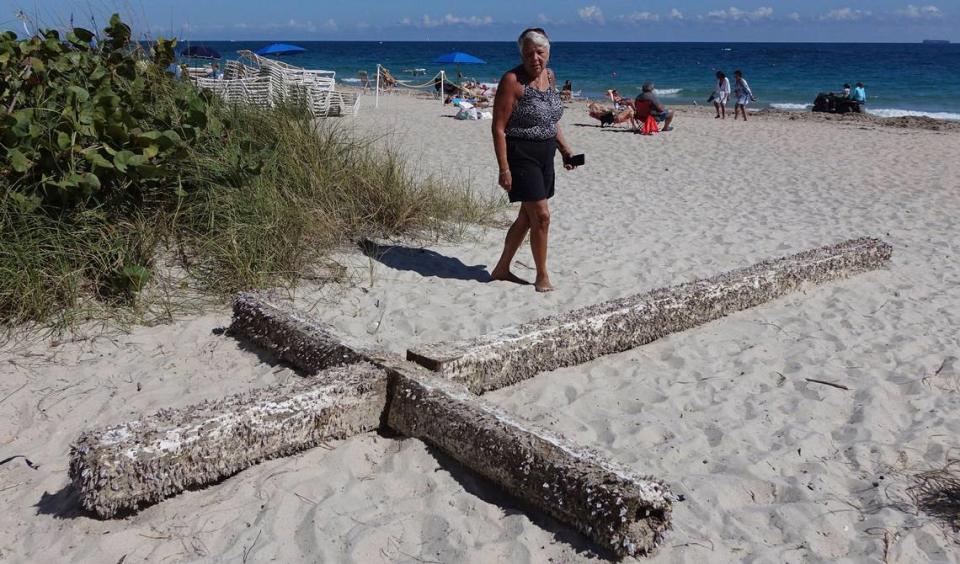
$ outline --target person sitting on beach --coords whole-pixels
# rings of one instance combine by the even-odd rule
[[[388,69],[384,67],[380,67],[380,88],[383,90],[387,90],[392,88],[396,86],[397,81],[392,74]]]
[[[530,28],[523,31],[518,40],[522,63],[506,72],[500,81],[494,103],[492,131],[494,150],[499,169],[499,185],[506,191],[511,202],[521,202],[519,213],[506,235],[501,256],[491,274],[492,280],[528,284],[510,271],[514,257],[529,232],[536,272],[535,288],[539,293],[553,290],[546,267],[550,213],[548,201],[555,193],[554,159],[558,150],[564,158],[564,168],[571,170],[577,167],[565,162],[573,156],[573,151],[566,141],[559,124],[564,109],[557,92],[551,85],[553,72],[547,68],[550,54],[550,42],[542,28]]]
[[[712,98],[717,113],[715,117],[717,119],[725,119],[725,107],[731,91],[729,80],[721,70],[716,72],[717,83]]]
[[[210,72],[208,73],[208,77],[214,79],[223,79],[223,74],[218,63],[214,62],[211,66]]]
[[[857,82],[856,87],[853,91],[852,96],[853,100],[857,102],[862,105],[866,104],[867,99],[867,95],[865,91],[865,88],[862,82]]]
[[[617,90],[618,89],[612,89],[607,91],[607,95],[611,100],[614,104],[614,111],[620,111],[624,107],[631,105],[629,100],[621,96]]]
[[[566,80],[562,87],[560,92],[562,101],[570,101],[572,94],[572,85],[570,80]]]
[[[743,77],[742,71],[736,70],[734,74],[736,83],[735,89],[736,103],[734,120],[736,120],[738,115],[742,115],[744,121],[747,121],[746,106],[752,101],[757,100],[747,82]]]
[[[851,87],[849,83],[845,83],[843,86],[841,93],[841,97],[846,99],[851,97]]]
[[[623,123],[629,121],[633,122],[634,112],[632,106],[627,106],[619,110],[614,110],[595,102],[591,102],[587,107],[589,115],[595,119],[600,120],[602,129],[605,125],[611,125]]]
[[[666,108],[659,100],[655,93],[655,86],[653,80],[646,80],[642,86],[642,92],[637,98],[637,100],[647,101],[651,104],[652,110],[651,114],[657,122],[663,122],[663,126],[661,130],[665,132],[673,129],[671,125],[674,118],[674,112]]]

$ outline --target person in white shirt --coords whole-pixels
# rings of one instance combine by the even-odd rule
[[[716,119],[725,119],[725,107],[731,91],[729,80],[721,70],[716,72],[717,83],[713,95],[713,100],[715,108],[717,112]]]
[[[736,97],[735,115],[734,119],[736,120],[738,114],[742,115],[744,121],[747,121],[746,106],[752,101],[757,100],[740,70],[736,70],[734,74],[736,84],[734,93]]]

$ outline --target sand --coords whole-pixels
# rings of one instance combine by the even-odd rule
[[[561,122],[573,148],[588,155],[585,168],[560,174],[552,211],[550,266],[556,292],[540,296],[530,287],[481,282],[501,251],[502,227],[470,229],[462,242],[378,241],[387,253],[376,262],[349,248],[337,257],[352,275],[347,286],[304,285],[296,301],[354,342],[402,351],[412,344],[470,337],[501,327],[860,236],[878,236],[895,246],[890,268],[802,292],[627,352],[543,375],[485,396],[498,404],[670,485],[686,499],[674,507],[674,532],[652,562],[958,561],[955,536],[914,508],[906,491],[916,473],[943,465],[958,453],[960,390],[960,193],[960,131],[888,126],[874,120],[816,120],[757,114],[747,123],[718,120],[701,108],[679,110],[675,131],[650,137],[597,126],[580,103],[569,108]],[[13,340],[0,351],[0,460],[19,453],[38,466],[33,470],[20,457],[0,466],[0,559],[13,562],[329,561],[334,562],[582,562],[601,558],[582,537],[539,513],[528,511],[419,441],[369,434],[256,466],[210,487],[177,496],[124,519],[101,521],[79,512],[67,478],[68,447],[83,429],[297,378],[290,369],[268,363],[221,331],[230,321],[225,306],[166,325],[88,336]],[[367,96],[357,117],[342,121],[402,148],[423,173],[470,179],[479,191],[497,193],[489,123],[457,121],[438,102],[403,96],[383,96],[378,110]],[[516,274],[533,278],[528,247],[517,256]],[[815,383],[806,379],[833,381],[849,390]]]

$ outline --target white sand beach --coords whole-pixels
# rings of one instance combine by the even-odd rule
[[[908,493],[914,475],[960,457],[960,268],[960,130],[886,126],[879,120],[790,119],[788,114],[755,114],[748,123],[714,119],[705,109],[679,108],[674,131],[649,137],[599,126],[579,103],[566,110],[561,126],[574,150],[587,154],[585,168],[559,173],[552,212],[549,262],[556,292],[539,295],[529,286],[482,282],[499,255],[505,227],[474,228],[456,245],[429,241],[380,241],[383,259],[372,262],[357,249],[337,255],[350,274],[348,285],[304,284],[295,301],[352,342],[403,352],[410,345],[468,337],[571,309],[704,277],[862,235],[878,237],[894,246],[892,261],[882,270],[815,287],[621,354],[544,374],[484,397],[641,473],[659,477],[685,498],[674,506],[672,533],[651,562],[959,562],[958,537],[929,515],[917,512]],[[255,466],[217,484],[173,497],[122,519],[99,520],[80,510],[67,476],[69,445],[84,430],[300,377],[288,368],[268,363],[221,330],[231,321],[226,306],[168,324],[90,336],[16,339],[0,348],[0,460],[23,454],[0,467],[0,562],[582,562],[602,559],[576,531],[520,504],[420,441],[371,433]],[[363,98],[359,116],[341,120],[402,149],[422,173],[469,179],[480,192],[498,192],[489,121],[454,121],[454,109],[432,100],[395,95]],[[528,246],[518,253],[515,273],[533,279]],[[830,381],[847,389],[807,381]]]

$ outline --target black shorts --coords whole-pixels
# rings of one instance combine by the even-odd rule
[[[555,184],[554,157],[557,149],[555,138],[535,141],[507,137],[507,158],[512,180],[512,186],[508,194],[510,202],[526,202],[543,200],[551,198],[554,194]]]

